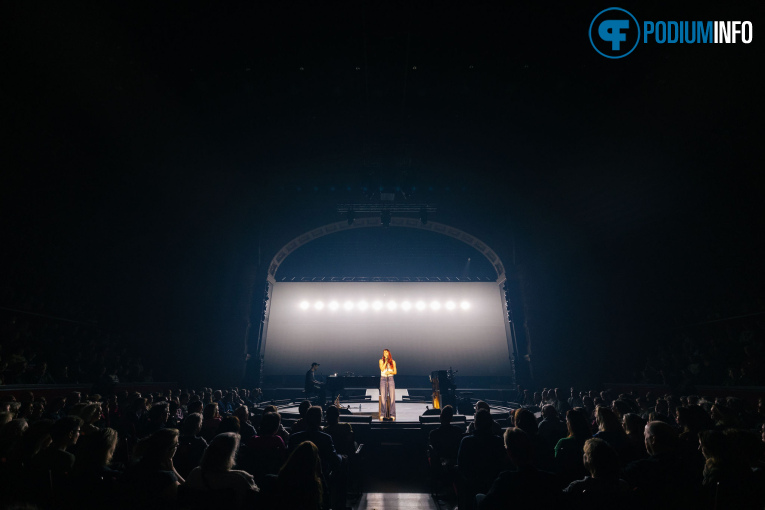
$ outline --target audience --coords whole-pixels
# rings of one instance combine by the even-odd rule
[[[37,392],[17,392],[17,398],[0,404],[0,506],[22,497],[42,509],[57,507],[98,508],[188,508],[196,494],[199,501],[217,501],[230,490],[232,506],[258,508],[298,508],[341,507],[348,475],[346,458],[355,452],[354,431],[331,406],[322,431],[322,409],[308,406],[300,430],[289,436],[275,407],[258,407],[243,390],[175,390],[145,393],[76,394],[44,400]],[[765,413],[761,404],[733,398],[652,394],[638,395],[609,391],[572,393],[572,402],[579,404],[565,413],[567,434],[551,446],[550,440],[561,433],[555,402],[561,402],[560,391],[546,390],[541,416],[535,417],[532,406],[515,410],[503,440],[494,433],[495,423],[485,404],[478,403],[471,435],[450,424],[454,411],[449,405],[441,409],[440,426],[427,437],[436,467],[455,467],[460,508],[505,508],[532,503],[577,508],[732,508],[763,508],[765,481]],[[221,416],[218,403],[237,405],[229,415]],[[207,421],[211,446],[200,436]],[[299,491],[292,484],[303,479]],[[167,427],[177,423],[181,432]],[[646,423],[642,416],[657,418]]]

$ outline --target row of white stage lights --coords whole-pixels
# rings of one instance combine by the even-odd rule
[[[304,300],[299,303],[300,310],[308,310],[312,308],[318,311],[324,310],[326,308],[333,312],[342,309],[346,311],[350,311],[357,310],[362,312],[371,309],[375,311],[380,311],[385,308],[390,311],[395,311],[400,309],[406,312],[412,310],[423,311],[429,308],[431,311],[438,311],[443,308],[449,311],[455,310],[458,308],[462,310],[468,310],[472,307],[468,301],[462,301],[458,304],[453,301],[447,301],[443,304],[439,301],[432,301],[429,304],[423,301],[419,301],[412,303],[409,301],[404,301],[400,303],[391,300],[384,304],[380,301],[373,301],[371,304],[363,300],[357,303],[350,301],[345,301],[342,305],[337,301],[331,301],[325,304],[323,301],[317,301],[312,304],[308,301]]]

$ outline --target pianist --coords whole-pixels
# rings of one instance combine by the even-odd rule
[[[324,407],[326,397],[326,391],[323,383],[316,380],[314,374],[320,365],[319,363],[314,362],[309,370],[306,372],[304,390],[306,399],[312,395],[314,395],[318,397],[317,405]]]

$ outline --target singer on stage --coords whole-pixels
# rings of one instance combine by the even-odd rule
[[[395,389],[394,376],[397,372],[396,363],[393,359],[388,349],[384,349],[383,356],[379,361],[379,367],[381,372],[379,406],[379,420],[390,419],[395,420]]]

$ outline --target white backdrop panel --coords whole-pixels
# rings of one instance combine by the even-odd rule
[[[383,348],[389,348],[397,362],[400,375],[428,374],[433,370],[453,367],[463,376],[507,376],[511,372],[500,290],[494,282],[277,282],[273,289],[265,349],[265,375],[301,375],[314,361],[320,363],[323,374],[352,372],[358,375],[379,375],[377,364]],[[382,311],[371,308],[375,300],[384,304]],[[366,311],[358,310],[358,304],[364,300],[369,306]],[[417,310],[416,305],[420,300],[428,305],[425,310]],[[412,309],[404,312],[401,307],[404,302],[410,302]],[[347,311],[343,305],[349,301],[355,305],[353,310]],[[436,312],[430,307],[435,300],[442,308]],[[455,304],[454,311],[444,308],[449,301]],[[392,301],[398,307],[390,311],[386,305]],[[459,306],[463,302],[470,303],[467,311]],[[322,302],[325,308],[316,310],[316,302]],[[333,301],[339,306],[336,310],[328,308]]]

